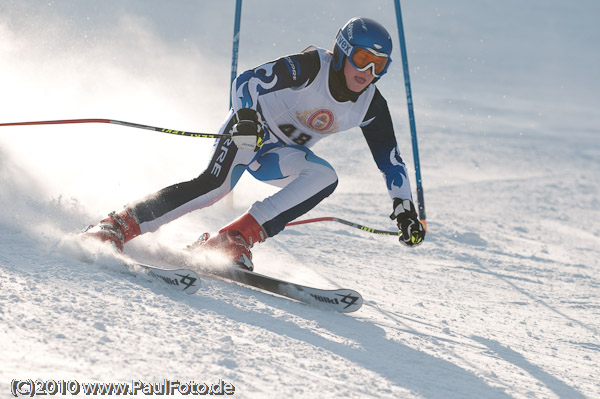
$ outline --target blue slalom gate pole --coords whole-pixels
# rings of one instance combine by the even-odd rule
[[[395,6],[399,35],[400,47],[402,58],[406,93],[410,127],[413,151],[414,164],[415,168],[417,189],[417,195],[419,212],[419,216],[426,230],[426,218],[424,198],[424,194],[422,184],[416,127],[413,106],[412,96],[406,47],[404,31],[401,11],[400,0],[395,0]]]
[[[241,18],[242,0],[236,0],[235,18],[234,25],[233,43],[232,58],[231,72],[230,85],[230,94],[229,107],[231,108],[232,104],[231,89],[231,85],[237,76],[238,51],[239,47],[240,28]]]

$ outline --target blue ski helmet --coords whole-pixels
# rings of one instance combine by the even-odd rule
[[[392,42],[391,38],[388,32],[380,23],[368,18],[355,17],[348,21],[338,32],[334,47],[334,53],[332,62],[332,66],[335,71],[339,71],[342,69],[344,57],[346,57],[357,70],[364,70],[371,68],[374,76],[378,78],[385,74],[391,62]]]

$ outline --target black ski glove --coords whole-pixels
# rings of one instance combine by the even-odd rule
[[[402,234],[399,241],[408,246],[415,246],[421,244],[424,239],[426,233],[424,228],[418,217],[414,204],[409,200],[404,200],[397,198],[394,201],[393,206],[394,210],[390,216],[391,219],[397,221],[398,227]]]
[[[232,129],[232,139],[238,148],[256,152],[261,148],[264,143],[264,129],[263,131],[260,115],[254,109],[248,108],[243,108],[234,113],[234,119],[235,123]]]

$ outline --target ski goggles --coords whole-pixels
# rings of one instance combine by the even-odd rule
[[[347,57],[353,67],[359,71],[364,71],[371,68],[371,72],[374,77],[378,78],[385,74],[392,59],[386,54],[367,47],[360,47],[352,46],[345,38],[340,30],[337,36],[336,41],[339,47]]]

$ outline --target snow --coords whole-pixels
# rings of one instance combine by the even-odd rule
[[[204,279],[200,292],[189,297],[155,281],[123,273],[119,259],[99,248],[82,247],[72,234],[126,203],[170,184],[197,176],[206,163],[212,142],[111,125],[85,125],[0,128],[0,397],[9,397],[12,379],[75,380],[81,382],[184,381],[232,383],[237,397],[600,398],[600,124],[597,77],[600,4],[596,1],[453,1],[428,0],[402,2],[408,49],[429,231],[424,245],[409,250],[393,238],[376,236],[332,222],[291,227],[253,250],[258,272],[319,287],[345,287],[359,290],[366,302],[360,311],[348,315],[333,313],[218,280]],[[6,1],[0,3],[0,122],[79,118],[110,118],[182,130],[216,132],[227,109],[234,2],[88,1]],[[412,170],[412,155],[393,3],[384,1],[244,2],[238,71],[314,44],[328,49],[339,26],[355,14],[376,18],[390,29],[396,50],[388,74],[377,84],[390,105],[402,154]],[[306,217],[334,216],[382,229],[391,229],[391,201],[358,129],[320,142],[314,151],[335,166],[341,181],[336,191]],[[233,197],[233,209],[226,202],[194,213],[133,242],[126,251],[130,256],[158,256],[161,251],[175,253],[206,231],[215,231],[274,189],[243,178]]]

